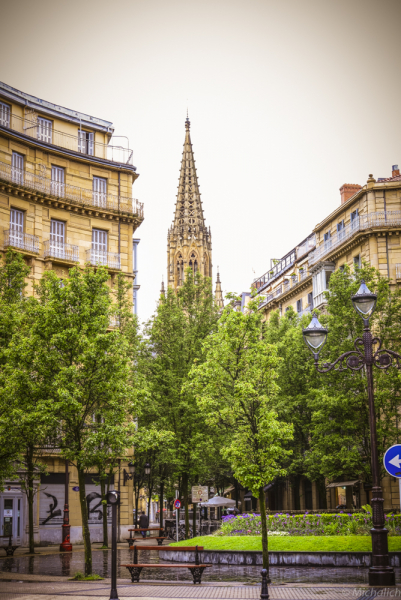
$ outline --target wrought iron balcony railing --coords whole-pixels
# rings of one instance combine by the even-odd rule
[[[15,115],[10,115],[8,112],[1,115],[0,124],[2,126],[26,135],[34,139],[79,153],[121,164],[126,164],[133,165],[133,150],[119,145],[118,146],[101,143],[95,140],[96,133],[77,130],[76,136],[53,129],[52,124],[48,122],[39,121],[37,117],[25,118]]]
[[[116,253],[109,252],[97,250],[92,248],[86,251],[86,259],[91,265],[96,266],[106,266],[112,269],[120,269],[121,267],[120,254]]]
[[[309,266],[319,262],[325,256],[346,242],[358,232],[372,228],[382,228],[401,227],[401,211],[385,211],[360,215],[341,230],[335,233],[329,240],[325,241],[312,252],[309,257]]]
[[[44,243],[44,257],[68,261],[69,262],[79,262],[79,248],[78,246],[51,240],[45,240]]]
[[[32,253],[39,253],[39,238],[34,235],[24,233],[14,229],[4,230],[4,247],[11,247],[26,251]]]
[[[291,289],[297,286],[300,282],[304,280],[311,275],[309,272],[305,270],[299,272],[299,275],[293,275],[288,279],[284,281],[282,285],[278,286],[274,291],[268,294],[259,306],[259,309],[265,306],[274,299],[275,299],[287,293]]]
[[[143,203],[139,202],[138,200],[107,193],[102,193],[64,183],[55,182],[46,177],[46,173],[38,175],[22,169],[17,168],[5,163],[0,162],[0,180],[6,181],[38,193],[53,196],[63,201],[67,201],[78,205],[99,208],[112,211],[132,214],[143,218]]]

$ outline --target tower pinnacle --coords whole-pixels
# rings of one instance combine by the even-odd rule
[[[217,305],[220,309],[224,309],[224,303],[222,291],[220,278],[219,267],[217,267],[217,277],[215,293],[215,301]]]
[[[190,134],[190,123],[187,111],[187,117],[185,123],[185,135],[175,212],[173,223],[168,232],[167,245],[168,262],[167,267],[167,286],[177,289],[184,281],[185,271],[188,267],[192,268],[193,272],[200,271],[203,276],[212,277],[212,253],[210,228],[206,227],[203,210]]]

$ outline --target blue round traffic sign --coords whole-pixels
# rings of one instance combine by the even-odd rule
[[[181,503],[179,499],[176,499],[174,502],[174,508],[176,509],[180,509],[181,507]]]
[[[388,449],[385,454],[383,460],[386,471],[392,476],[397,478],[401,478],[401,444],[396,444]]]

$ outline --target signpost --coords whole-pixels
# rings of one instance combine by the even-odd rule
[[[192,503],[203,502],[207,502],[209,498],[208,493],[208,486],[192,486]]]
[[[181,503],[179,499],[178,498],[179,491],[177,489],[176,492],[176,499],[174,502],[174,507],[176,511],[176,533],[177,543],[179,540],[179,511],[181,507]]]
[[[386,470],[392,477],[398,478],[399,482],[400,506],[401,509],[401,444],[396,444],[388,449],[385,453],[383,461]]]

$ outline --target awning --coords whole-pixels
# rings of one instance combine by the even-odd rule
[[[224,490],[223,495],[224,495],[231,492],[235,490],[235,487],[233,486],[230,487]]]
[[[264,485],[263,491],[265,492],[272,488],[275,484],[275,482],[271,482],[273,483],[270,483],[265,486]]]
[[[338,482],[336,482],[332,483],[326,486],[326,488],[345,487],[349,486],[353,486],[358,483],[360,483],[359,479],[354,481]]]

